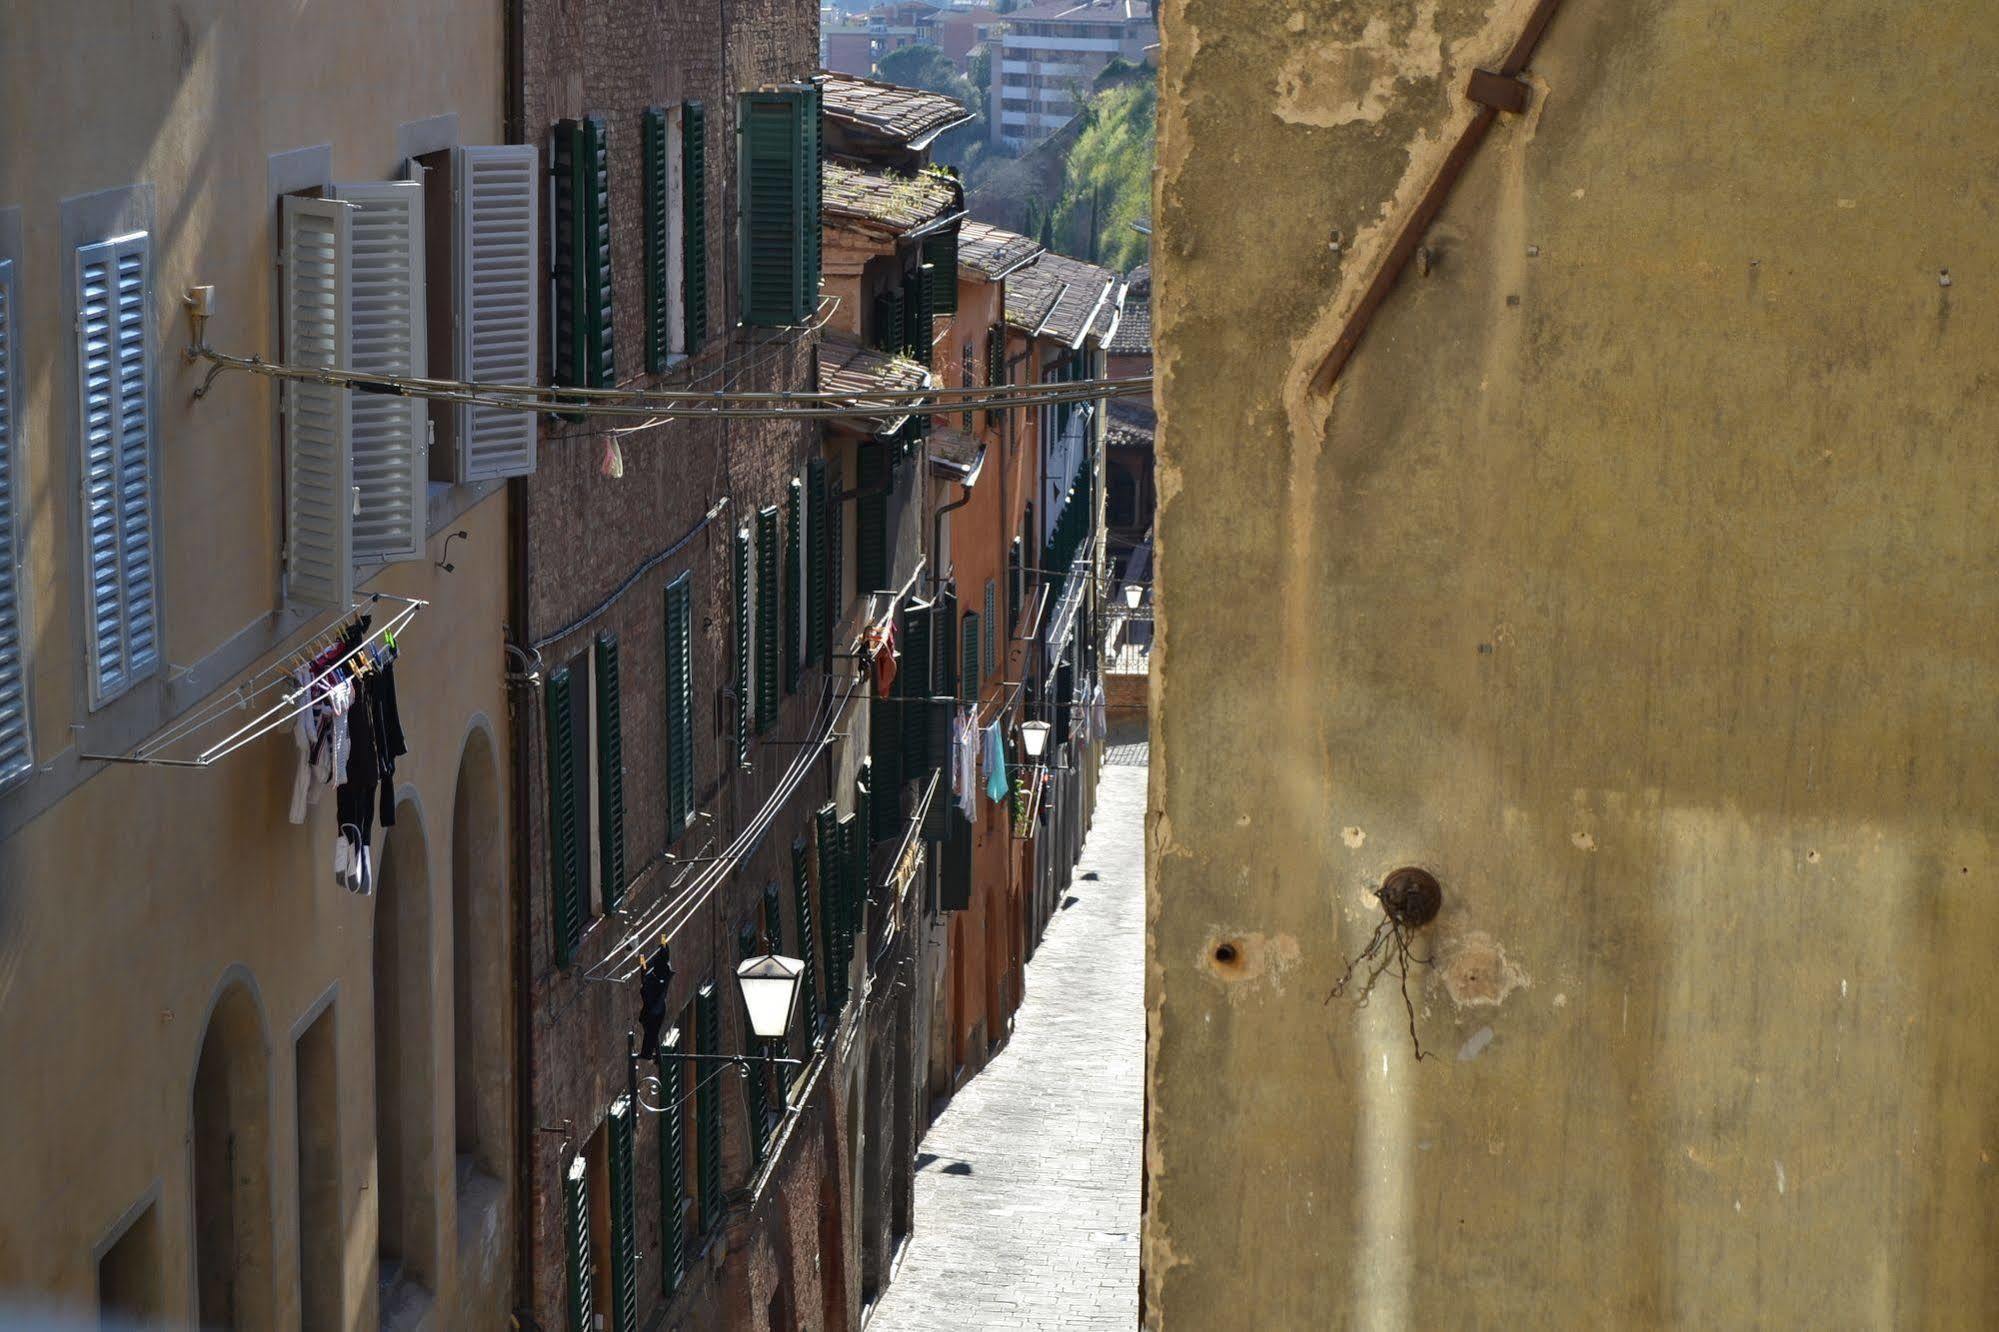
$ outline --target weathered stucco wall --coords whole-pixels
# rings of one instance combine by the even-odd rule
[[[1305,388],[1387,243],[1472,111],[1461,92],[1472,67],[1496,62],[1525,22],[1525,0],[1291,6],[1261,0],[1168,0],[1162,77],[1157,319],[1161,373],[1159,651],[1153,779],[1146,1315],[1154,1326],[1973,1325],[1999,1320],[1995,995],[1987,979],[1999,936],[1993,857],[1999,656],[1992,464],[1999,106],[1974,94],[1999,45],[1983,5],[1945,0],[1902,22],[1854,0],[1782,8],[1567,0],[1530,64],[1531,105],[1498,123],[1328,401]],[[1369,1008],[1325,996],[1381,916],[1367,891],[1404,863],[1434,870],[1445,898],[1408,985],[1428,1060],[1415,1062],[1392,972]]]

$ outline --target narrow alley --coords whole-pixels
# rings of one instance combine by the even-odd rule
[[[1095,819],[1069,891],[1027,969],[1026,993],[1007,1049],[960,1090],[922,1142],[916,1178],[915,1231],[899,1270],[867,1323],[870,1332],[972,1332],[976,1329],[1132,1328],[1137,1320],[1144,1028],[1143,997],[1145,747],[1113,746],[1103,771]]]

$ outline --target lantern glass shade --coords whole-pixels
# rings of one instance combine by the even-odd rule
[[[1129,609],[1135,610],[1139,607],[1143,596],[1143,589],[1137,582],[1126,582],[1124,589],[1124,598]]]
[[[737,975],[752,1033],[760,1040],[782,1040],[786,1034],[795,1005],[803,964],[799,959],[770,954],[744,959],[738,968]]]
[[[1020,731],[1023,745],[1027,758],[1038,759],[1044,755],[1051,724],[1044,721],[1027,721],[1020,724]]]

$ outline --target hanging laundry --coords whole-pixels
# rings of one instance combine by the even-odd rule
[[[1094,683],[1090,701],[1090,734],[1092,739],[1098,742],[1106,741],[1108,735],[1107,716],[1107,698],[1103,680],[1099,677]]]
[[[999,722],[995,721],[986,729],[988,764],[986,779],[986,791],[989,799],[997,803],[1005,798],[1009,788],[1003,737]]]
[[[392,643],[387,649],[374,654],[375,668],[367,680],[375,732],[375,748],[380,770],[380,822],[385,829],[394,825],[394,783],[395,761],[407,753],[405,738],[400,722],[393,669],[394,652]]]
[[[351,891],[366,894],[372,891],[371,841],[376,809],[377,788],[381,775],[371,693],[365,682],[356,693],[348,716],[352,748],[348,764],[348,779],[338,787],[336,806],[340,837],[346,846],[344,852],[336,846],[336,879]]]
[[[675,973],[670,961],[669,949],[662,934],[660,945],[645,963],[640,980],[642,1040],[637,1056],[643,1060],[657,1057],[659,1036],[666,1017],[668,992]]]
[[[890,696],[891,688],[898,672],[895,629],[892,618],[885,626],[871,627],[863,633],[862,650],[870,665],[877,697],[886,698]]]
[[[953,720],[953,795],[958,808],[968,820],[976,817],[976,800],[979,787],[978,766],[980,735],[970,711],[962,711]]]

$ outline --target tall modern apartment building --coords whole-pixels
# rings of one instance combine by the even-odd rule
[[[1050,0],[1009,13],[994,39],[992,139],[994,145],[1015,153],[1032,146],[1063,126],[1078,110],[1094,77],[1115,57],[1134,62],[1148,59],[1148,50],[1158,42],[1153,0],[1094,0],[1079,4]]]

